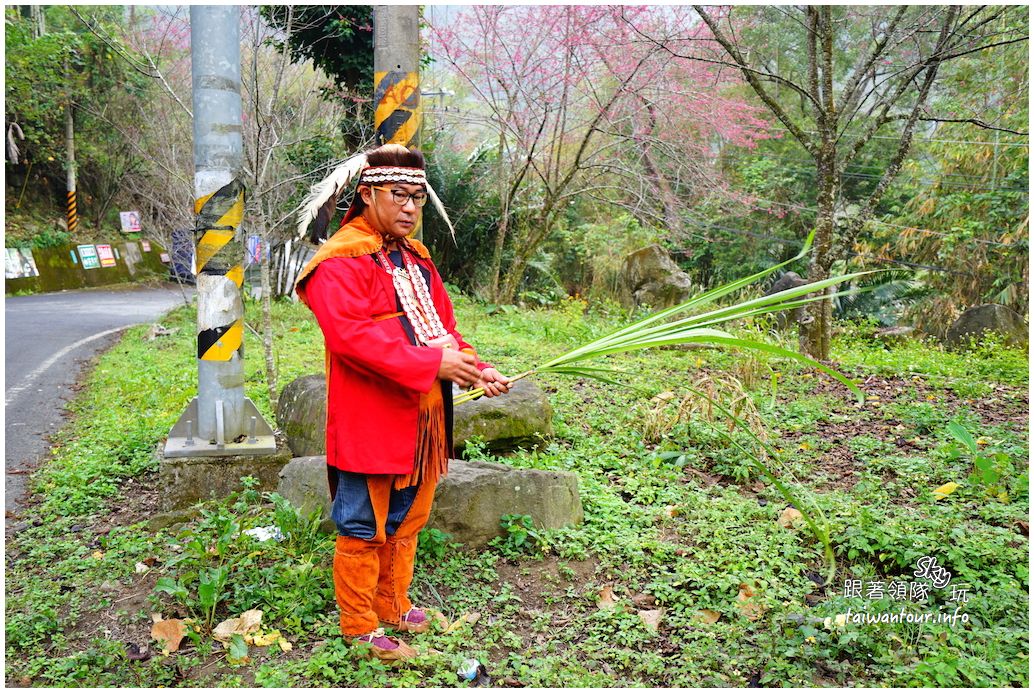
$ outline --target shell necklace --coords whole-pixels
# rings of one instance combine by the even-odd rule
[[[425,345],[433,339],[448,334],[441,321],[433,302],[427,285],[419,268],[404,246],[400,242],[399,249],[405,267],[395,267],[383,246],[376,253],[382,267],[390,277],[405,314],[411,325],[418,340]]]

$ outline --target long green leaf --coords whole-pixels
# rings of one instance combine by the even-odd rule
[[[712,336],[702,336],[697,342],[723,344],[767,352],[793,359],[826,373],[843,384],[855,394],[859,402],[864,402],[865,396],[856,384],[835,370],[811,358],[796,352],[762,342],[742,339]]]
[[[644,327],[642,322],[612,333],[560,356],[544,366],[548,366],[555,362],[562,362],[573,356],[580,356],[584,353],[597,351],[600,347],[616,345],[632,340],[639,341],[644,337],[664,334],[671,330],[685,326],[698,326],[705,323],[710,324],[726,320],[738,319],[747,312],[759,307],[771,306],[769,312],[777,312],[789,308],[781,304],[800,296],[820,291],[835,284],[846,282],[876,271],[866,271],[837,276],[795,287],[767,296],[760,297],[706,313],[689,316],[673,322],[653,327]],[[820,294],[804,300],[811,302],[828,298]]]
[[[573,367],[558,366],[540,370],[538,372],[546,372],[586,377],[603,382],[642,393],[646,394],[650,391],[645,388],[616,380],[603,374],[607,369],[585,369]],[[614,371],[620,373],[620,371]]]
[[[861,272],[831,277],[824,280],[792,288],[767,296],[760,297],[744,302],[709,312],[686,317],[674,322],[625,334],[616,338],[610,334],[582,348],[589,349],[601,346],[615,344],[627,339],[635,339],[653,334],[659,334],[676,327],[687,326],[697,326],[706,321],[710,324],[719,321],[738,319],[740,314],[758,307],[771,306],[770,312],[785,310],[781,303],[793,298],[822,290],[830,286],[856,278],[870,272]],[[822,300],[825,296],[819,295],[811,298],[811,301]]]
[[[808,236],[800,252],[788,260],[739,280],[734,281],[699,294],[678,305],[655,313],[627,326],[609,334],[601,339],[616,338],[627,333],[654,323],[676,314],[681,313],[695,306],[705,305],[748,285],[753,283],[804,257],[810,249],[815,233],[814,229]]]

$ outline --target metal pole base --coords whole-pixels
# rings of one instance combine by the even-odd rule
[[[186,457],[210,457],[266,455],[276,453],[277,447],[273,430],[264,420],[254,404],[249,398],[244,398],[244,418],[248,432],[241,435],[235,440],[201,440],[197,434],[197,397],[194,397],[170,432],[163,453],[165,458]]]

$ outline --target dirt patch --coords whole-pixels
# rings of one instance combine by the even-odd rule
[[[862,380],[860,387],[867,397],[880,397],[879,403],[895,402],[900,403],[931,402],[953,415],[965,410],[971,411],[979,416],[985,425],[1017,425],[1024,429],[1029,411],[1029,393],[1026,389],[1000,384],[991,384],[992,395],[977,399],[962,397],[949,388],[935,387],[918,377],[888,377],[869,375]],[[855,400],[842,384],[823,374],[815,376],[810,395],[828,395],[838,401],[837,411],[841,413],[854,409]],[[847,373],[858,382],[862,375],[855,373]],[[874,408],[868,401],[865,408]]]
[[[978,415],[985,426],[1003,425],[1018,432],[1026,431],[1028,406],[1028,392],[1019,388],[997,385],[993,386],[995,395],[982,399],[965,399],[948,389],[932,387],[920,378],[891,378],[871,375],[864,378],[861,387],[867,398],[861,406],[838,381],[823,375],[816,377],[810,392],[813,396],[827,396],[834,402],[829,414],[852,417],[846,421],[827,421],[821,423],[816,433],[784,432],[781,439],[781,448],[794,449],[803,438],[817,435],[829,446],[812,463],[820,480],[815,488],[820,491],[849,490],[856,484],[867,466],[847,445],[853,439],[865,436],[874,438],[894,447],[897,453],[906,456],[929,451],[932,443],[923,435],[916,435],[914,428],[885,413],[887,405],[930,402],[950,417],[967,410]],[[902,491],[902,500],[913,498],[916,492],[907,488]],[[895,478],[893,471],[884,471],[880,474],[885,482]]]
[[[520,598],[527,611],[537,611],[547,608],[545,596],[565,591],[569,587],[574,586],[579,587],[591,582],[596,572],[597,564],[594,560],[568,561],[552,556],[547,556],[540,560],[526,560],[516,563],[502,559],[496,566],[500,584],[509,583]]]
[[[150,471],[139,477],[125,480],[122,492],[121,502],[117,506],[106,524],[113,526],[127,526],[148,520],[159,512],[158,471]]]

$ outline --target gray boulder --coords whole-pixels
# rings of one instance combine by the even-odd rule
[[[479,435],[487,444],[487,448],[494,453],[511,451],[521,447],[528,449],[540,446],[543,438],[552,435],[552,410],[545,394],[535,383],[522,379],[504,396],[493,398],[483,398],[454,407],[454,445],[461,451],[470,437]],[[284,388],[279,401],[276,418],[295,457],[325,455],[326,387],[323,375],[309,375],[296,379]]]
[[[1008,345],[1025,347],[1028,343],[1028,328],[1022,316],[1005,306],[997,304],[984,304],[966,310],[951,326],[947,332],[945,342],[949,348],[960,348],[966,346],[970,339],[978,339],[983,332],[993,332],[1005,336]]]
[[[635,305],[644,305],[659,309],[672,306],[687,300],[694,292],[691,279],[669,256],[665,250],[658,245],[654,244],[629,254],[625,259],[624,264],[626,283]]]
[[[487,449],[494,453],[513,451],[521,447],[530,449],[542,446],[544,437],[552,435],[552,410],[547,396],[537,384],[525,379],[516,382],[506,395],[491,398],[483,397],[454,407],[454,445],[458,451],[465,448],[467,440],[476,436],[485,441]]]
[[[307,517],[317,509],[322,508],[320,530],[326,533],[335,533],[335,526],[330,517],[331,504],[327,471],[326,459],[324,455],[294,458],[280,470],[277,492],[291,503],[303,517]]]
[[[326,384],[324,375],[310,375],[298,378],[287,385],[280,395],[276,415],[278,425],[285,435],[289,446],[295,457],[302,457],[322,454],[326,453]]]
[[[770,296],[779,292],[798,287],[808,283],[808,281],[799,276],[797,273],[791,271],[785,273],[776,280],[770,288],[766,291],[765,295]],[[803,324],[806,318],[806,310],[803,306],[790,311],[783,311],[776,314],[776,321],[778,329],[784,329],[796,324]]]
[[[454,540],[469,546],[482,546],[503,533],[499,519],[506,514],[530,515],[539,528],[557,528],[582,523],[583,513],[578,490],[577,476],[569,472],[552,472],[540,470],[516,469],[500,464],[451,460],[448,473],[438,486],[428,526],[449,533]],[[329,518],[330,506],[325,457],[314,456],[294,459],[281,470],[278,492],[305,514],[322,507],[322,530],[332,534],[336,529]]]
[[[578,479],[574,473],[512,468],[501,464],[452,460],[448,474],[438,487],[428,525],[451,534],[454,540],[470,546],[483,545],[504,533],[499,519],[506,514],[529,515],[539,528],[558,528],[580,524],[584,517],[578,489]]]

